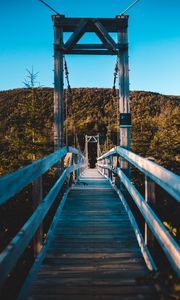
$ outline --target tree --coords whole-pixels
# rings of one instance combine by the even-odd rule
[[[32,136],[32,159],[34,162],[35,158],[35,132],[37,128],[35,125],[36,109],[37,95],[35,87],[36,87],[37,81],[37,77],[39,73],[40,72],[34,72],[33,66],[32,65],[32,70],[26,69],[27,73],[26,78],[25,76],[25,81],[23,82],[26,88],[29,89],[29,93],[28,98],[30,99],[31,103],[29,114],[29,121],[30,129],[31,127],[30,133]]]

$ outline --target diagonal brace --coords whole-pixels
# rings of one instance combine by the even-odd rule
[[[96,20],[93,23],[95,27],[95,31],[98,36],[102,41],[102,42],[107,44],[108,45],[110,49],[116,50],[117,46],[116,42],[114,41],[106,29],[102,24],[100,21]]]
[[[82,19],[81,20],[75,30],[72,34],[68,40],[65,44],[65,49],[68,50],[72,49],[76,44],[85,32],[85,29],[88,22],[86,20]]]

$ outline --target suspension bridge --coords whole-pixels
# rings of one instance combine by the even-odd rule
[[[131,116],[129,102],[128,47],[127,31],[128,23],[128,16],[122,15],[112,18],[67,18],[63,15],[53,15],[54,33],[54,141],[55,152],[17,171],[5,176],[0,179],[0,204],[4,204],[25,187],[33,183],[33,199],[36,204],[34,212],[21,229],[0,255],[0,287],[4,285],[15,265],[34,237],[35,260],[17,299],[136,299],[160,299],[159,290],[152,280],[147,280],[153,272],[158,272],[158,267],[151,253],[150,249],[155,240],[158,244],[172,272],[178,277],[180,276],[180,249],[177,242],[168,231],[153,209],[156,202],[155,188],[156,184],[173,197],[175,202],[180,203],[180,193],[179,176],[165,169],[149,159],[141,157],[130,150]],[[68,75],[67,66],[64,68],[64,54],[116,55],[117,59],[115,78],[119,76],[119,142],[117,146],[102,155],[100,152],[99,135],[85,137],[85,154],[75,148],[64,146],[64,69]],[[66,182],[66,190],[61,198],[45,240],[43,242],[42,223]],[[56,182],[44,198],[42,196],[42,177],[51,167],[55,167],[59,176]],[[131,165],[145,176],[145,198],[141,195],[131,180]],[[91,142],[97,143],[97,161],[96,168],[90,170],[88,160],[88,145]],[[80,38],[87,32],[94,32],[100,40],[100,44],[79,44]],[[141,232],[128,201],[129,198],[134,204],[145,222],[145,231]],[[64,44],[63,37],[64,32],[71,32],[69,39]],[[110,33],[117,33],[117,42],[113,39]]]

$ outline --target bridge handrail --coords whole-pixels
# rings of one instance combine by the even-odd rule
[[[86,167],[86,164],[82,164],[81,162],[74,165],[72,165],[66,168],[51,189],[42,201],[38,206],[31,216],[12,240],[3,251],[0,255],[0,287],[2,286],[5,280],[12,269],[15,265],[18,259],[22,254],[33,237],[53,203],[68,175],[74,171]],[[45,172],[61,158],[68,152],[76,154],[81,154],[77,149],[70,147],[65,147],[60,149],[46,157],[24,168],[9,175],[5,176],[5,180],[3,181],[8,187],[8,182],[14,183],[14,181],[18,178],[21,182],[17,189],[14,188],[13,193],[18,192],[20,188],[24,187],[24,181],[21,181],[21,176],[24,175],[28,183],[29,183]],[[38,176],[36,175],[35,170],[38,172]],[[41,167],[43,168],[40,170],[36,169]],[[12,195],[12,192],[9,194]],[[30,175],[30,171],[32,174]]]
[[[180,202],[180,176],[177,175],[172,172],[153,162],[134,153],[119,146],[118,147],[112,148],[110,151],[98,158],[98,161],[109,157],[114,155],[118,155],[122,157],[130,163],[132,164],[143,173],[150,178],[156,183],[160,186],[174,198],[179,202]]]
[[[60,149],[43,158],[36,161],[31,164],[16,171],[11,173],[11,174],[3,176],[0,179],[0,205],[6,202],[9,198],[13,197],[16,193],[20,191],[29,184],[43,174],[50,168],[55,164],[69,152],[76,154],[80,154],[79,150],[76,149],[72,147],[64,147]]]
[[[120,147],[117,147],[110,150],[110,151],[98,158],[97,166],[102,169],[106,169],[110,171],[109,176],[112,172],[118,176],[131,196],[137,206],[145,221],[154,236],[160,245],[171,265],[175,272],[180,276],[180,248],[177,242],[173,238],[160,220],[130,180],[122,170],[118,167],[113,167],[113,162],[111,159],[109,162],[105,161],[113,156],[117,155],[122,157],[137,168],[147,176],[157,183],[162,187],[173,196],[179,203],[179,188],[178,183],[180,183],[180,178],[176,175],[162,167],[153,162],[141,157],[137,155],[132,152]],[[170,193],[168,189],[171,183],[173,186]],[[165,183],[168,186],[164,188]]]
[[[147,204],[142,196],[128,178],[120,169],[121,168],[114,169],[109,166],[105,165],[97,164],[101,168],[107,169],[111,171],[117,175],[121,180],[132,197],[137,206],[153,234],[157,240],[169,261],[176,273],[180,276],[180,248],[176,241],[174,240],[160,220],[148,204]]]

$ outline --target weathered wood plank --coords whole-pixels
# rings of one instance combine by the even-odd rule
[[[151,284],[143,283],[140,279],[148,274],[148,270],[142,257],[135,235],[123,206],[107,181],[104,181],[109,188],[108,192],[101,190],[104,180],[101,181],[100,176],[96,181],[89,176],[88,187],[96,186],[97,189],[85,189],[77,190],[75,186],[69,194],[61,215],[58,220],[57,225],[54,231],[54,237],[36,277],[32,283],[27,299],[89,299],[93,300],[98,299],[152,299],[156,299],[156,293],[155,288]],[[86,180],[84,176],[83,181]]]

